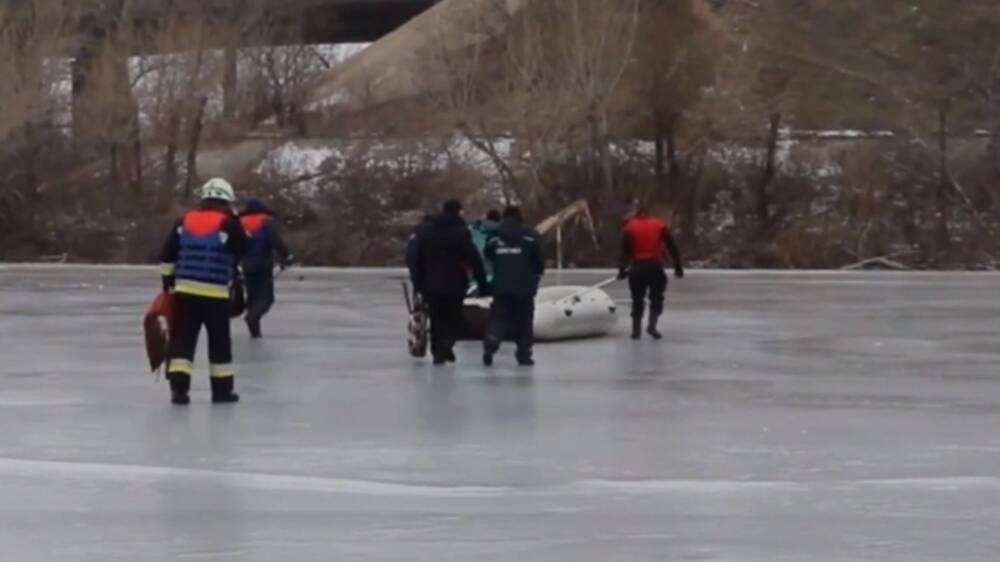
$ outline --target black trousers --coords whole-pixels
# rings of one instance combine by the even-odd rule
[[[269,312],[275,301],[274,279],[272,271],[267,271],[260,273],[245,273],[245,283],[247,294],[247,308],[246,317],[248,321],[258,321]]]
[[[463,311],[464,297],[436,297],[430,296],[425,299],[429,314],[431,338],[431,351],[434,359],[447,359],[452,356],[455,343],[462,335]]]
[[[668,280],[662,263],[657,260],[645,260],[634,263],[630,269],[629,284],[632,301],[632,318],[641,319],[644,315],[647,295],[649,300],[649,309],[651,317],[658,317],[663,313],[665,295]]]
[[[522,359],[531,359],[534,337],[533,332],[534,310],[534,296],[509,295],[499,294],[493,297],[490,313],[490,318],[484,345],[488,351],[496,352],[499,348],[502,341],[514,341],[517,347],[517,358]]]
[[[172,328],[169,349],[168,378],[174,392],[188,392],[193,371],[194,358],[201,329],[204,325],[208,336],[208,352],[212,390],[213,394],[225,394],[232,392],[234,384],[234,372],[232,361],[230,326],[230,315],[231,305],[229,300],[195,296],[178,293],[176,297],[175,323]]]

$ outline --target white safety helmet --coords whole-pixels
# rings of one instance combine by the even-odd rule
[[[225,201],[231,203],[236,203],[236,198],[235,191],[229,182],[220,178],[212,178],[201,187],[201,200],[213,199]]]

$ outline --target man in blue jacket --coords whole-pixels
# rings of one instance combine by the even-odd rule
[[[261,323],[262,317],[269,311],[275,301],[274,284],[274,254],[278,255],[280,268],[284,269],[294,261],[294,257],[287,248],[279,234],[271,211],[259,199],[246,199],[240,221],[248,239],[247,251],[241,263],[247,291],[247,309],[245,320],[252,338],[257,339],[262,338]]]
[[[512,206],[504,209],[502,222],[487,242],[485,255],[493,263],[494,275],[492,286],[493,299],[484,347],[483,363],[488,366],[492,365],[494,356],[504,339],[513,339],[517,347],[516,356],[519,366],[534,366],[532,354],[533,341],[534,301],[544,269],[540,234],[524,224],[519,208]]]

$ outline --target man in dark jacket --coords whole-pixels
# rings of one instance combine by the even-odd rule
[[[409,274],[411,283],[415,283],[416,275],[417,251],[419,238],[432,229],[434,224],[434,215],[430,213],[424,215],[422,221],[414,227],[413,231],[406,242],[404,253],[405,261]]]
[[[223,179],[215,178],[203,185],[200,205],[187,213],[168,234],[161,257],[161,272],[164,291],[174,290],[175,296],[175,312],[177,320],[171,328],[168,355],[167,377],[170,383],[173,404],[188,405],[194,357],[200,330],[204,326],[208,334],[208,347],[212,401],[216,403],[238,402],[239,396],[235,393],[230,331],[230,289],[237,264],[244,254],[247,242],[243,228],[231,208],[235,200],[233,188]]]
[[[533,229],[524,225],[520,210],[516,207],[508,207],[503,214],[503,220],[496,232],[492,234],[487,242],[485,255],[494,265],[494,275],[492,287],[493,300],[490,313],[490,320],[485,339],[483,361],[486,366],[492,365],[494,356],[504,339],[513,339],[517,347],[516,357],[520,366],[534,366],[532,355],[533,337],[534,301],[544,269],[540,235]]]
[[[624,227],[620,264],[619,279],[628,278],[632,300],[632,339],[640,339],[646,298],[648,293],[649,303],[649,316],[647,332],[654,339],[662,339],[662,334],[658,331],[657,324],[663,310],[665,294],[668,282],[664,269],[668,252],[672,260],[676,277],[681,279],[684,275],[680,254],[667,222],[647,214],[640,208]]]
[[[275,300],[274,283],[274,254],[278,255],[280,269],[285,269],[294,261],[294,257],[290,252],[279,234],[271,211],[259,199],[246,199],[241,217],[241,223],[248,237],[247,251],[241,263],[247,291],[247,308],[245,320],[252,338],[257,339],[262,337],[261,324],[262,317],[269,312]]]
[[[453,348],[461,333],[463,302],[468,290],[468,273],[471,269],[482,294],[486,294],[489,289],[481,259],[474,245],[468,228],[461,215],[461,204],[455,200],[449,200],[444,204],[442,213],[435,217],[433,226],[417,239],[414,286],[428,306],[431,328],[431,349],[435,366],[455,361]]]

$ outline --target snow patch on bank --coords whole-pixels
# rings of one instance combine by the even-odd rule
[[[399,174],[414,172],[440,172],[453,167],[461,167],[478,173],[488,182],[487,189],[498,186],[501,180],[496,164],[486,152],[467,139],[457,136],[443,139],[429,138],[403,142],[386,142],[377,139],[363,138],[328,140],[314,140],[310,139],[290,140],[268,151],[253,170],[256,175],[266,178],[274,178],[292,182],[292,194],[301,197],[313,197],[325,190],[337,190],[342,178],[353,166],[369,170],[381,169]],[[506,137],[485,141],[500,159],[510,163],[515,143]]]

